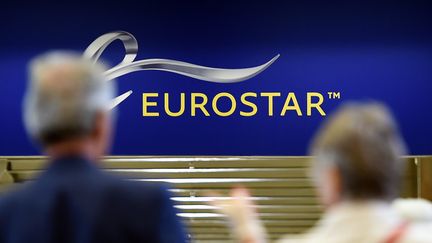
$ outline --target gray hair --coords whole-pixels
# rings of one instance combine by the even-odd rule
[[[93,63],[89,60],[83,59],[81,55],[73,52],[51,52],[35,58],[30,62],[29,69],[29,81],[24,100],[24,121],[26,129],[31,136],[43,144],[49,144],[73,137],[85,135],[91,132],[94,127],[94,121],[95,115],[99,112],[108,112],[108,107],[115,94],[115,87],[113,81],[108,82],[105,80],[104,73],[106,69],[105,65],[98,63]]]
[[[323,170],[332,166],[336,167],[341,175],[342,197],[352,199],[393,199],[399,191],[403,162],[401,155],[406,153],[404,142],[398,130],[395,122],[390,112],[384,105],[376,103],[362,104],[351,103],[343,106],[333,115],[327,121],[317,134],[311,146],[311,152],[315,157],[313,168],[315,179],[319,180]]]

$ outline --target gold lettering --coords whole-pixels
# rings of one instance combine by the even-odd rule
[[[294,110],[296,111],[298,116],[302,116],[302,113],[296,97],[295,95],[296,94],[292,92],[288,93],[288,94],[283,107],[280,115],[283,116],[285,116],[287,110]],[[290,105],[290,101],[292,101],[293,105]]]
[[[315,108],[321,115],[322,116],[326,116],[326,114],[322,108],[321,107],[322,104],[324,100],[324,98],[322,94],[315,92],[308,92],[307,95],[307,116],[311,116],[312,110],[312,108]],[[318,97],[318,102],[314,103],[312,101],[312,97]]]
[[[200,109],[204,114],[206,116],[210,116],[209,112],[206,110],[205,105],[206,105],[208,101],[208,97],[205,94],[201,93],[191,93],[191,116],[196,116],[196,109]],[[196,99],[197,97],[202,98],[202,102],[201,103],[197,103]]]
[[[253,111],[247,112],[240,111],[240,115],[243,116],[247,117],[256,115],[257,111],[257,105],[247,100],[246,97],[257,97],[257,94],[253,92],[248,92],[241,95],[241,102],[245,105],[253,109],[251,110]]]
[[[157,102],[152,102],[148,101],[148,98],[157,97],[158,97],[158,93],[143,93],[143,116],[148,117],[157,117],[159,116],[159,112],[150,112],[148,111],[148,107],[150,107],[157,106]]]
[[[223,93],[219,93],[213,98],[212,103],[212,107],[214,112],[218,115],[224,117],[229,116],[233,114],[236,108],[236,101],[233,95],[229,94],[231,93],[221,92]],[[231,102],[231,106],[229,110],[225,112],[220,111],[217,106],[217,102],[221,97],[225,97],[229,98]]]
[[[172,117],[177,117],[183,114],[185,110],[185,93],[181,93],[180,96],[180,107],[178,112],[172,112],[169,107],[169,93],[165,93],[164,96],[164,106],[166,114]]]
[[[268,114],[269,116],[273,116],[273,97],[278,97],[282,94],[279,92],[265,92],[261,93],[261,96],[266,97],[268,97]]]

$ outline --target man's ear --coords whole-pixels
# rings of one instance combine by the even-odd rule
[[[93,122],[93,129],[91,135],[92,139],[98,139],[101,135],[103,128],[104,124],[103,118],[104,120],[103,115],[101,112],[97,112],[95,115]]]
[[[319,192],[322,203],[325,207],[330,207],[336,204],[341,201],[342,197],[342,180],[341,175],[339,169],[335,166],[333,166],[324,170],[323,169],[322,181],[319,186]]]
[[[333,189],[333,197],[332,204],[334,204],[338,202],[342,199],[342,179],[341,174],[338,168],[336,167],[332,167],[332,168],[329,173],[330,173],[330,182]]]

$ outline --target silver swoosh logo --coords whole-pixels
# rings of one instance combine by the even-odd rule
[[[117,65],[106,71],[107,80],[111,80],[129,73],[144,70],[156,70],[170,72],[209,82],[220,83],[231,83],[240,82],[252,78],[270,66],[280,55],[277,55],[267,62],[261,65],[253,67],[236,69],[230,69],[207,67],[180,61],[165,59],[147,59],[135,61],[138,51],[138,43],[135,37],[130,33],[123,31],[115,31],[103,35],[94,40],[87,48],[84,52],[83,57],[95,62],[99,59],[101,55],[104,51],[113,41],[118,40],[122,41],[125,49],[125,55],[122,61]],[[109,106],[110,110],[118,105],[132,94],[132,89],[113,99]]]

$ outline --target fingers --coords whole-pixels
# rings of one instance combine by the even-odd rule
[[[214,191],[210,191],[204,194],[210,198],[209,205],[215,207],[215,210],[227,216],[230,221],[235,223],[242,222],[255,219],[257,217],[256,212],[256,207],[252,201],[250,197],[251,197],[249,190],[242,186],[236,186],[229,192],[229,196],[224,196],[219,193]]]
[[[250,193],[248,189],[245,187],[240,185],[235,187],[230,191],[230,195],[233,197],[245,198],[249,198],[250,197]]]

